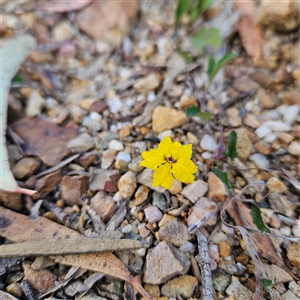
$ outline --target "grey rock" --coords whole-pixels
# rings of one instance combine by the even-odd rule
[[[120,193],[123,198],[130,198],[133,194],[136,188],[137,184],[136,179],[136,174],[131,171],[129,171],[122,175],[118,182],[118,188]]]
[[[293,217],[295,213],[295,205],[290,202],[287,198],[287,197],[281,194],[275,193],[271,193],[268,197],[269,203],[271,207],[274,211],[287,216],[289,217]]]
[[[148,187],[153,190],[155,190],[161,193],[162,193],[166,190],[162,187],[158,186],[154,187],[152,186],[153,178],[153,170],[149,169],[145,169],[139,174],[138,174],[137,178],[137,182],[142,184]]]
[[[167,208],[167,202],[163,194],[156,191],[154,191],[153,195],[153,199],[152,204],[158,207],[160,210],[165,211]]]
[[[108,170],[95,168],[93,169],[94,173],[94,177],[91,183],[90,184],[90,189],[93,191],[98,191],[100,190],[108,192],[117,192],[118,190],[117,184],[120,177],[120,172],[117,170]]]
[[[232,281],[231,283],[226,290],[226,294],[229,296],[231,296],[235,299],[251,300],[253,299],[253,295],[252,291],[247,288],[243,285],[242,285],[237,277],[232,277]]]
[[[154,248],[149,251],[146,257],[145,269],[143,281],[148,283],[155,284],[160,284],[164,283],[178,275],[184,275],[188,270],[190,266],[190,261],[187,255],[166,241],[162,241]]]
[[[214,289],[219,292],[223,292],[227,288],[231,281],[231,275],[225,272],[223,272],[218,274],[212,278],[213,284]]]
[[[181,194],[188,199],[194,203],[202,196],[205,194],[208,188],[208,184],[205,182],[201,180],[197,180],[191,184],[188,185],[182,189]]]
[[[157,222],[161,220],[163,216],[161,212],[158,208],[157,206],[149,206],[144,210],[146,219],[147,219],[150,224]]]
[[[72,152],[77,153],[83,153],[89,150],[94,148],[95,146],[94,140],[89,134],[85,133],[68,142],[68,147]]]

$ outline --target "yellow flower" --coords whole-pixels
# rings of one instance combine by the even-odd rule
[[[153,186],[161,186],[167,189],[169,189],[174,179],[175,178],[180,181],[184,183],[190,183],[194,182],[194,178],[193,174],[197,171],[197,166],[191,161],[192,151],[192,144],[188,144],[184,146],[177,142],[172,142],[171,137],[166,137],[159,144],[157,149],[152,149],[149,151],[143,151],[142,156],[144,160],[139,165],[154,170],[153,179]]]

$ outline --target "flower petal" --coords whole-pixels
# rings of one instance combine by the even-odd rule
[[[174,142],[172,145],[172,146],[170,150],[170,156],[172,156],[177,162],[183,154],[183,146],[178,142]]]
[[[170,137],[168,136],[164,138],[159,144],[157,150],[161,152],[162,154],[164,150],[164,149],[169,146],[169,148],[172,144],[172,141]]]
[[[197,167],[191,160],[184,158],[180,158],[177,162],[172,165],[172,173],[176,179],[180,181],[185,183],[189,183],[194,182],[194,177],[192,174],[196,172],[198,168]]]
[[[172,184],[174,177],[169,173],[168,172],[166,177],[164,177],[162,176],[164,172],[162,167],[159,167],[158,169],[154,171],[153,176],[153,186],[161,186],[167,189],[169,189]],[[170,164],[165,164],[168,165],[170,166]],[[166,169],[168,168],[164,168]],[[167,171],[169,170],[165,170]]]
[[[162,153],[155,149],[151,149],[150,151],[144,151],[142,152],[142,156],[144,159],[140,164],[140,166],[143,166],[154,170],[158,168],[161,164],[165,163],[164,157],[163,157]]]
[[[183,148],[183,153],[182,157],[188,159],[190,159],[192,155],[192,144],[186,144],[188,145],[184,145]]]

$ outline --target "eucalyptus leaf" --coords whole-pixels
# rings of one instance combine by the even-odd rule
[[[237,149],[236,147],[237,135],[235,131],[231,131],[228,138],[228,148],[226,152],[224,152],[224,154],[225,156],[230,158],[232,162],[238,155]]]
[[[227,190],[227,191],[231,191],[231,185],[228,179],[227,173],[223,172],[216,168],[212,168],[212,172],[223,182]]]
[[[253,222],[256,226],[261,232],[266,232],[270,233],[270,231],[267,227],[263,221],[261,214],[260,208],[256,205],[257,204],[252,203],[250,212],[252,219]]]

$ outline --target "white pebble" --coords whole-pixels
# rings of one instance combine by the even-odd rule
[[[299,106],[295,104],[296,105],[292,105],[288,107],[287,107],[283,115],[283,119],[285,123],[291,125],[297,118],[299,114]]]
[[[268,111],[263,115],[264,119],[279,119],[280,117],[280,115],[278,111],[273,109],[273,110]]]
[[[265,122],[261,125],[269,128],[273,131],[289,131],[291,130],[291,126],[279,121],[275,121],[269,120]]]
[[[265,126],[262,126],[258,127],[255,131],[256,134],[260,139],[264,137],[270,133],[272,132],[271,129]]]
[[[277,135],[271,132],[272,133],[267,134],[264,138],[263,140],[268,143],[271,143],[277,139]]]
[[[161,140],[162,140],[166,137],[169,136],[172,140],[175,136],[175,135],[173,131],[171,130],[166,130],[164,131],[159,134],[158,135],[157,137]]]
[[[279,229],[280,234],[284,236],[290,236],[291,234],[291,228],[289,227],[283,227]]]
[[[210,257],[216,261],[219,261],[220,259],[218,245],[214,244],[209,244],[209,253]]]
[[[296,156],[300,155],[300,142],[298,141],[292,141],[288,147],[288,149],[287,149],[291,154]]]
[[[122,151],[120,151],[117,155],[115,159],[117,161],[122,160],[126,162],[130,162],[131,161],[131,157],[129,153]]]
[[[120,98],[116,96],[116,97],[108,99],[108,103],[110,112],[113,113],[119,112],[123,106],[123,104],[120,99]]]
[[[235,235],[235,230],[231,227],[229,227],[222,223],[221,228],[223,232],[227,234],[232,236]]]
[[[279,106],[275,109],[282,115],[284,114],[288,106],[286,105],[288,104],[283,104]]]
[[[203,152],[201,155],[203,159],[208,159],[212,158],[212,153],[208,152]]]
[[[132,230],[133,226],[130,224],[126,224],[128,225],[125,225],[122,227],[121,228],[122,233],[130,233]]]
[[[213,152],[217,147],[217,143],[213,137],[207,134],[205,134],[201,140],[200,145],[202,149],[207,151],[211,151]]]
[[[113,139],[109,144],[109,149],[117,151],[121,151],[124,150],[124,146],[120,141]]]
[[[299,238],[300,236],[300,220],[296,220],[294,225],[292,226],[292,230],[293,236]]]
[[[249,157],[252,162],[255,163],[258,168],[266,169],[269,168],[269,162],[267,158],[262,154],[258,153],[254,153],[256,154],[249,155],[251,156]]]
[[[153,102],[156,98],[156,96],[154,92],[153,91],[148,93],[147,98],[148,102]]]

